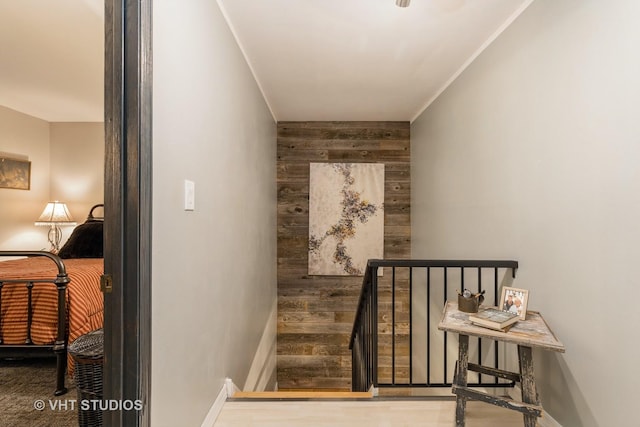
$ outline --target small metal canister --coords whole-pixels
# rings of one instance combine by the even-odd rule
[[[481,294],[472,295],[468,296],[458,294],[458,309],[463,312],[470,313],[477,313],[480,306],[484,300],[484,296]]]

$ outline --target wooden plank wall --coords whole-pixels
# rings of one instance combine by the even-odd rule
[[[384,258],[410,258],[410,122],[279,122],[277,130],[278,296],[277,374],[279,389],[351,390],[351,355],[348,345],[363,277],[329,276],[308,276],[309,163],[314,162],[357,162],[385,164],[385,205]],[[397,301],[397,319],[407,318],[406,304]],[[391,275],[386,272],[380,286],[388,285]],[[386,327],[382,318],[381,330]]]

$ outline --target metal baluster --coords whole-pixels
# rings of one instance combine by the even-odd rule
[[[368,387],[373,381],[374,373],[374,369],[373,360],[376,350],[373,346],[373,340],[376,332],[373,328],[373,314],[372,312],[373,308],[372,304],[373,298],[373,283],[371,282],[372,278],[370,277],[368,301],[367,304],[367,329],[366,333],[367,337],[367,358],[368,358],[366,366],[367,366],[367,382],[365,386]]]
[[[372,270],[371,281],[372,279],[372,305],[371,310],[373,343],[372,347],[373,359],[373,372],[372,385],[377,387],[378,383],[378,352],[379,350],[378,343],[378,286],[377,271],[378,267],[374,267]]]
[[[482,365],[482,339],[478,337],[477,341],[478,349],[478,365]],[[477,268],[478,275],[477,280],[478,278],[478,292],[480,293],[482,292],[481,275],[481,267]],[[481,384],[482,382],[482,374],[478,372],[478,383]]]
[[[413,300],[412,296],[413,282],[412,278],[413,274],[413,268],[409,266],[409,383],[413,385],[413,354],[412,350],[413,346],[413,338],[412,331],[413,319],[412,314]]]
[[[445,330],[443,341],[444,345],[443,354],[443,362],[444,377],[443,383],[447,384],[447,340],[448,335]],[[447,267],[444,267],[444,305],[447,301],[447,295],[448,291],[447,286],[448,282]]]
[[[395,267],[392,267],[392,331],[391,329],[392,335],[392,384],[396,385],[395,384],[395,326],[395,297],[396,283],[395,279],[396,273]]]
[[[427,375],[426,384],[429,385],[430,383],[430,352],[431,348],[430,343],[430,332],[431,328],[430,315],[430,278],[431,280],[430,271],[431,271],[430,267],[427,267],[427,302],[426,314],[427,320],[427,328],[426,332],[427,344],[426,358],[427,366]]]
[[[25,344],[32,344],[31,333],[33,315],[32,298],[32,290],[35,283],[31,281],[26,283],[26,286],[28,294],[28,299],[27,322],[27,334]]]
[[[499,302],[498,297],[498,280],[499,272],[497,266],[494,270],[494,306],[498,306]],[[497,370],[499,363],[499,357],[498,353],[499,349],[499,344],[497,340],[494,343],[494,366]],[[500,378],[496,377],[494,379],[495,384],[498,384]]]

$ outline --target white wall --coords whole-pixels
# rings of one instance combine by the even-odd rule
[[[640,56],[637,51],[640,44],[640,2],[633,0],[536,0],[412,125],[412,249],[415,258],[514,258],[521,262],[514,286],[530,289],[530,309],[541,311],[566,347],[566,354],[535,352],[538,380],[544,408],[565,427],[631,425],[637,417],[635,407],[639,398],[638,329],[640,310],[634,307],[640,274],[640,167]]]
[[[79,223],[84,222],[91,207],[96,204],[104,202],[104,151],[105,145],[103,123],[89,122],[55,122],[50,124],[51,160],[50,199],[65,201],[75,220]]]
[[[0,106],[0,156],[15,157],[31,161],[31,190],[0,189],[0,250],[32,250],[49,249],[47,238],[48,227],[35,227],[34,223],[41,213],[48,201],[57,200],[66,202],[72,215],[78,223],[83,222],[91,205],[103,202],[104,170],[104,140],[102,123],[51,123],[5,107]],[[74,227],[62,227],[63,235],[63,244],[72,231]]]
[[[49,176],[50,164],[49,141],[49,123],[45,121],[2,106],[0,106],[0,156],[14,157],[31,161],[31,173],[30,190],[6,189],[0,187],[0,250],[33,250],[48,249],[47,232],[46,227],[35,227],[34,223],[42,212],[49,197]]]
[[[276,125],[242,55],[215,2],[206,0],[170,0],[153,4],[154,61],[153,126],[153,258],[151,423],[155,426],[200,425],[223,386],[225,377],[230,377],[237,384],[244,384],[265,328],[275,311],[271,310],[276,297]],[[195,212],[183,211],[183,182],[186,178],[195,182]],[[268,334],[275,336],[275,327]]]

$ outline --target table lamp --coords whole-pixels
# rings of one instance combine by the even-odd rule
[[[50,252],[55,254],[59,252],[62,235],[60,226],[75,226],[76,223],[71,216],[66,204],[58,201],[54,201],[47,204],[43,212],[35,223],[36,226],[49,226],[48,239],[51,246]]]

